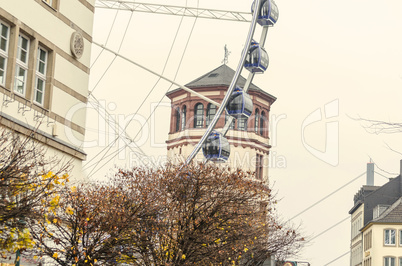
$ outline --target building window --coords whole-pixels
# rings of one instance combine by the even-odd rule
[[[181,120],[182,118],[181,125],[181,129],[184,130],[186,126],[186,106],[183,106],[182,111],[182,115]]]
[[[402,257],[400,257],[399,260],[399,262],[398,266],[402,266]]]
[[[371,261],[371,257],[369,258],[364,260],[364,262],[363,266],[372,266]]]
[[[259,111],[257,108],[255,111],[255,129],[254,127],[255,133],[258,133],[259,123]]]
[[[395,230],[393,229],[385,229],[384,232],[384,244],[387,245],[395,245]]]
[[[257,154],[256,157],[256,172],[255,170],[256,179],[261,180],[263,179],[263,155],[259,154]]]
[[[180,110],[177,106],[177,108],[175,108],[175,130],[177,133],[180,129]]]
[[[402,230],[399,230],[399,245],[402,246]]]
[[[232,119],[232,123],[229,125],[229,129],[234,129],[235,125],[235,119]],[[226,114],[225,115],[225,126],[230,117],[230,115]]]
[[[35,84],[34,91],[34,102],[42,106],[43,106],[45,91],[46,77],[46,73],[48,56],[48,52],[44,49],[40,47],[38,49],[37,59],[36,70]]]
[[[260,129],[260,135],[263,136],[264,130],[264,126],[265,126],[264,122],[265,116],[265,112],[263,111],[261,112],[260,121],[260,125],[259,123]]]
[[[210,123],[213,119],[216,113],[216,106],[210,103],[207,105],[206,122],[206,126],[209,126]]]
[[[242,117],[238,119],[238,130],[246,131],[247,130],[247,126],[248,118],[246,117]]]
[[[8,55],[9,37],[10,27],[0,21],[0,85],[5,85],[6,73]]]
[[[26,88],[26,83],[28,68],[29,39],[26,37],[20,34],[18,40],[17,54],[16,65],[16,70],[14,84],[14,91],[23,96],[25,96]]]
[[[366,251],[372,247],[372,230],[368,231],[368,232],[364,234],[364,251]]]
[[[51,7],[55,9],[56,7],[56,1],[58,0],[42,0],[42,1]]]
[[[197,103],[194,110],[194,128],[202,128],[203,126],[203,125],[204,107],[202,103]]]
[[[396,266],[395,263],[395,258],[393,257],[384,257],[384,266]]]

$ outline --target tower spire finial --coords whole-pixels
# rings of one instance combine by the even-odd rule
[[[225,43],[224,49],[225,53],[224,51],[224,60],[223,58],[222,63],[226,65],[228,62],[228,58],[231,53],[227,48],[227,46]]]

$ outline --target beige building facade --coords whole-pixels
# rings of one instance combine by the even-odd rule
[[[78,179],[82,177],[82,161],[86,159],[86,155],[82,148],[85,134],[85,124],[86,116],[85,107],[87,103],[90,66],[90,60],[95,0],[9,0],[1,2],[0,11],[0,98],[1,103],[0,116],[0,127],[11,129],[23,135],[34,135],[34,138],[45,145],[49,156],[71,161],[74,167],[71,176]]]
[[[276,98],[263,90],[252,84],[251,85],[248,92],[253,102],[253,111],[251,115],[248,119],[236,119],[226,135],[230,145],[230,155],[227,163],[232,167],[255,172],[258,179],[268,180],[268,157],[270,149],[269,138],[269,116],[271,105],[275,102]],[[216,113],[217,107],[194,95],[181,89],[177,89],[167,94],[171,101],[172,110],[171,115],[169,136],[167,141],[168,159],[175,161],[184,161],[191,153],[203,134]],[[235,72],[226,65],[222,65],[186,85],[189,88],[219,103],[224,97]],[[220,132],[224,126],[226,121],[225,112],[220,118],[215,128],[216,131]],[[194,159],[198,161],[203,161],[204,157],[201,150]],[[238,86],[242,87],[245,83],[245,79],[241,77],[238,82]]]

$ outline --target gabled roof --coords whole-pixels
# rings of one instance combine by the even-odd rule
[[[193,88],[225,86],[229,87],[231,83],[233,77],[235,73],[235,71],[226,65],[224,64],[205,74],[185,85],[186,87]],[[257,91],[262,93],[271,98],[275,101],[276,97],[266,92],[255,85],[251,82],[249,89],[251,91]],[[241,86],[239,87],[244,87],[246,80],[244,77],[240,76],[236,85]],[[168,95],[180,89],[176,89],[167,93]]]
[[[224,64],[213,70],[207,73],[185,85],[185,86],[193,88],[196,87],[204,87],[225,86],[229,86],[235,73],[235,71],[226,65]],[[244,86],[246,79],[240,76],[237,85],[242,86]],[[250,88],[251,89],[259,89],[258,87],[251,83]]]
[[[373,223],[402,223],[402,197],[401,197],[378,217],[377,218],[372,220]]]

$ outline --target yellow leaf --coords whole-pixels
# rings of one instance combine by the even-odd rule
[[[72,215],[74,213],[73,208],[69,207],[66,208],[66,213]]]
[[[58,255],[56,251],[53,255],[53,257],[57,259],[58,257]]]
[[[85,219],[88,221],[91,219],[87,218]]]
[[[77,190],[76,186],[72,186],[74,187],[71,187],[71,190],[74,194]]]
[[[184,253],[182,256],[182,259],[185,259],[186,257]]]

